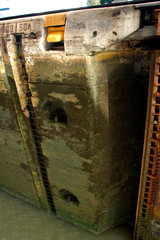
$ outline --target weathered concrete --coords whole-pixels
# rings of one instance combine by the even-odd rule
[[[101,232],[113,226],[126,221],[129,217],[134,215],[134,207],[136,203],[139,168],[142,148],[145,113],[145,99],[141,97],[146,90],[143,85],[144,79],[148,74],[148,52],[146,51],[145,62],[137,60],[139,56],[143,56],[140,50],[135,50],[125,38],[139,28],[139,10],[134,10],[130,7],[126,7],[117,12],[114,8],[67,13],[65,37],[64,39],[65,51],[45,51],[46,31],[42,26],[43,17],[10,21],[0,29],[7,42],[6,47],[8,51],[8,64],[11,66],[22,112],[24,116],[26,125],[29,129],[29,144],[23,136],[24,144],[38,160],[31,162],[27,154],[27,160],[31,169],[35,165],[38,171],[37,178],[33,178],[34,184],[43,183],[41,188],[36,188],[38,193],[43,192],[43,188],[49,191],[48,200],[52,197],[57,216],[78,225],[95,233]],[[80,19],[85,21],[87,27],[86,32],[78,26]],[[7,25],[10,30],[12,25],[15,26],[14,35],[6,33]],[[79,43],[75,34],[83,34],[84,42]],[[115,35],[115,21],[118,27]],[[93,36],[93,31],[97,31],[98,35]],[[15,37],[21,33],[21,39]],[[17,40],[20,47],[15,46]],[[30,149],[33,144],[34,152]],[[9,174],[6,170],[5,177]],[[106,32],[106,38],[102,37]],[[124,39],[123,43],[119,42]]]
[[[95,9],[91,9],[84,11],[76,11],[68,13],[66,17],[67,17],[65,32],[65,46],[66,54],[71,55],[75,55],[73,54],[80,55],[87,54],[91,55],[108,49],[111,46],[115,44],[120,41],[124,40],[127,36],[139,29],[140,25],[140,11],[135,9],[131,6],[123,7],[113,7],[106,9],[107,8]]]
[[[2,55],[1,58],[1,72],[0,79],[2,88],[0,90],[0,187],[5,190],[31,203],[36,206],[40,206],[36,190],[34,185],[32,176],[31,172],[26,155],[26,150],[25,150],[22,138],[13,103],[9,90],[5,87],[4,71],[4,67],[2,61]]]
[[[28,72],[33,101],[39,126],[38,126],[42,136],[42,146],[43,152],[47,160],[47,168],[56,207],[57,215],[70,221],[81,225],[95,232],[99,232],[116,224],[126,220],[136,202],[136,187],[138,182],[137,175],[137,166],[138,155],[141,154],[140,146],[142,146],[141,138],[142,134],[140,121],[144,122],[143,115],[141,120],[137,117],[137,113],[140,114],[142,105],[135,98],[138,79],[134,74],[134,51],[127,51],[129,52],[109,53],[100,54],[93,57],[65,57],[62,53],[63,65],[63,70],[61,61],[57,60],[59,55],[58,53],[48,53],[40,58],[32,55],[32,61],[33,63]],[[70,192],[78,198],[79,202],[79,206],[64,201],[59,192],[63,189]],[[63,108],[67,116],[67,123],[55,121],[53,112],[58,108]],[[50,75],[50,69],[54,69],[55,75]],[[79,65],[79,73],[77,77],[77,68]],[[75,62],[78,64],[75,69]],[[132,75],[127,74],[132,71]],[[60,78],[57,76],[60,72]]]

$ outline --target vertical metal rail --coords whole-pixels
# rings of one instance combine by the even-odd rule
[[[145,135],[143,156],[142,165],[140,186],[140,190],[139,194],[136,220],[135,233],[135,240],[143,240],[160,239],[156,237],[158,234],[155,227],[155,217],[155,210],[156,212],[156,216],[159,216],[160,212],[157,214],[160,208],[157,198],[159,194],[160,188],[160,51],[153,51],[151,61],[150,81],[149,86],[148,105],[147,114]],[[160,222],[160,218],[158,217],[156,220]]]
[[[138,200],[135,226],[134,239],[139,240],[156,240],[160,239],[160,50],[154,50],[151,57],[149,86],[148,99],[147,114],[145,131],[143,152],[141,172],[141,176],[139,190],[139,195]],[[157,16],[156,27],[157,25],[157,36],[160,36],[160,9],[156,9],[154,12]]]

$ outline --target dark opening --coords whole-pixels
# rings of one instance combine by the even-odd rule
[[[143,209],[143,213],[146,213],[146,209]]]
[[[28,38],[31,39],[37,39],[37,35],[33,32],[30,33]]]
[[[152,156],[150,156],[149,159],[150,162],[154,162],[152,161],[154,160]]]
[[[59,42],[50,43],[46,42],[45,49],[47,51],[51,50],[60,51],[64,51],[64,40],[63,40]]]
[[[154,117],[154,120],[157,124],[158,122],[158,116],[156,114]]]
[[[146,185],[148,188],[150,186],[150,182],[147,182]]]
[[[143,203],[143,208],[147,209],[146,208],[148,207],[144,204]]]
[[[154,132],[152,135],[153,140],[154,139],[156,139],[156,134]]]
[[[151,146],[153,147],[157,146],[155,144],[155,142],[151,142]]]
[[[46,113],[48,118],[49,118],[50,122],[55,123],[59,123],[65,125],[63,126],[67,125],[68,121],[68,118],[66,113],[61,102],[56,101],[52,101],[48,100],[49,101],[46,101],[43,107],[43,108]]]
[[[155,109],[155,113],[159,113],[159,106],[156,106]]]
[[[159,105],[160,101],[160,97],[156,97],[156,103],[158,103]]]
[[[17,52],[18,58],[22,61],[22,65],[23,64],[22,49],[22,35],[18,34],[20,35],[15,35],[16,42],[15,43],[17,48]],[[23,67],[25,66],[21,66]]]
[[[93,33],[93,37],[96,37],[97,35],[97,31],[94,31]]]
[[[59,191],[60,197],[65,201],[69,203],[71,203],[78,206],[79,205],[79,201],[77,197],[70,192],[64,189],[63,189]]]
[[[50,114],[49,119],[55,123],[61,123],[65,125],[67,124],[67,117],[66,113],[63,108],[59,108],[55,110],[56,111],[50,112]]]
[[[145,217],[145,215],[146,214],[142,213],[142,217]]]
[[[153,131],[157,131],[158,129],[157,125],[155,123],[153,126]]]

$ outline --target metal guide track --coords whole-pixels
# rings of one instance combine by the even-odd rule
[[[154,51],[152,55],[151,64],[150,84],[149,88],[148,105],[145,138],[144,147],[144,151],[142,165],[142,173],[140,187],[140,192],[138,202],[138,206],[136,222],[136,230],[135,237],[137,240],[152,239],[157,239],[159,238],[149,237],[152,231],[152,236],[154,231],[152,227],[155,220],[160,222],[160,218],[155,216],[160,216],[160,211],[158,214],[157,209],[160,209],[160,204],[157,200],[157,196],[160,189],[160,183],[159,185],[160,175],[160,51]]]

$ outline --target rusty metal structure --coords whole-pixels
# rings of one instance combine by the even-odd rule
[[[146,126],[144,144],[143,157],[142,162],[141,177],[139,195],[137,210],[136,222],[135,231],[135,239],[143,240],[144,239],[155,239],[155,240],[160,238],[160,197],[159,193],[160,189],[160,174],[159,143],[159,132],[160,128],[159,124],[160,108],[160,55],[160,50],[153,50],[152,52],[150,70],[149,92],[148,95],[148,105],[146,121]],[[160,36],[160,13],[158,9],[155,13],[158,13],[157,20],[157,35]]]
[[[156,1],[152,3],[142,3],[79,9],[73,11],[44,13],[34,16],[22,16],[0,20],[0,168],[0,188],[28,202],[37,207],[42,208],[68,221],[94,233],[99,233],[135,217],[143,142],[144,146],[135,230],[135,239],[139,240],[152,239],[159,239],[160,206],[159,183],[160,172],[159,145],[160,134],[159,130],[160,102],[160,54],[159,45],[160,23],[160,3]],[[144,139],[145,118],[147,119]],[[148,100],[147,117],[146,116],[146,107]]]
[[[152,55],[151,64],[151,68],[150,81],[148,101],[148,108],[147,117],[145,138],[142,168],[142,178],[140,186],[140,194],[138,202],[138,210],[136,222],[136,239],[159,239],[159,229],[154,225],[158,226],[159,218],[159,178],[160,174],[159,152],[159,81],[160,53],[159,51],[155,51]]]

